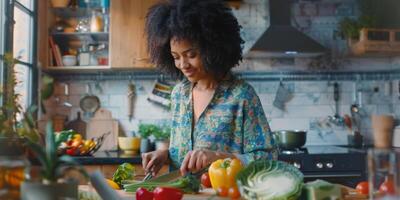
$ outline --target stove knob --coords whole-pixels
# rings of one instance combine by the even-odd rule
[[[333,169],[333,163],[332,162],[328,162],[327,164],[326,162],[326,167],[331,169],[332,167]]]
[[[301,167],[300,163],[295,162],[294,161],[293,166],[299,169],[301,168]]]
[[[316,167],[319,169],[322,169],[323,168],[323,164],[321,162],[317,162],[319,163],[316,163]]]

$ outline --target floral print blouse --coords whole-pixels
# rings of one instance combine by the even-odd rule
[[[173,168],[179,168],[186,154],[191,150],[198,149],[196,150],[204,149],[232,153],[237,157],[245,164],[256,159],[277,159],[277,153],[270,129],[261,104],[260,100],[252,86],[243,81],[238,79],[232,75],[228,75],[225,79],[220,82],[210,102],[200,116],[197,123],[192,127],[193,113],[192,92],[193,84],[186,80],[179,83],[174,87],[171,96],[171,108],[172,116],[171,133],[169,153]]]

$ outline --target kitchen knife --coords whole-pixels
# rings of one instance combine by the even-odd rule
[[[180,170],[176,170],[159,176],[157,177],[156,177],[146,180],[146,182],[167,182],[175,180],[180,177],[181,177],[181,175]]]
[[[166,182],[173,181],[177,179],[182,176],[179,169],[174,171],[170,172],[147,180],[146,182]],[[202,169],[197,172],[191,173],[190,174],[199,178],[200,178],[201,175],[207,171],[208,171],[209,165],[208,166]]]

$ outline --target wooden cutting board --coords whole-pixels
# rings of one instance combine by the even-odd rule
[[[184,194],[183,199],[186,200],[205,200],[209,199],[218,200],[226,200],[231,198],[220,197],[216,196],[214,190],[210,188],[206,188],[208,189],[203,189],[197,194]],[[84,196],[98,196],[98,195],[94,189],[87,185],[80,185],[79,188],[79,192],[82,193],[82,192],[87,194]],[[136,200],[135,193],[128,193],[123,190],[116,190],[116,191],[121,198],[123,200]]]
[[[112,150],[116,150],[117,148],[117,141],[119,129],[119,125],[117,120],[113,119],[110,111],[106,109],[102,108],[100,108],[95,113],[93,118],[88,122],[86,130],[88,139],[95,137],[96,138],[100,137],[104,134],[110,132],[111,134],[106,137],[104,141],[102,146],[100,147],[99,151]]]

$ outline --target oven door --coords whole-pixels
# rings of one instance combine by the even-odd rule
[[[366,178],[366,174],[362,172],[358,171],[352,171],[348,172],[305,172],[304,175],[304,182],[313,181],[317,179],[321,179],[332,183],[336,183],[340,184],[354,188],[359,182],[367,180]]]

